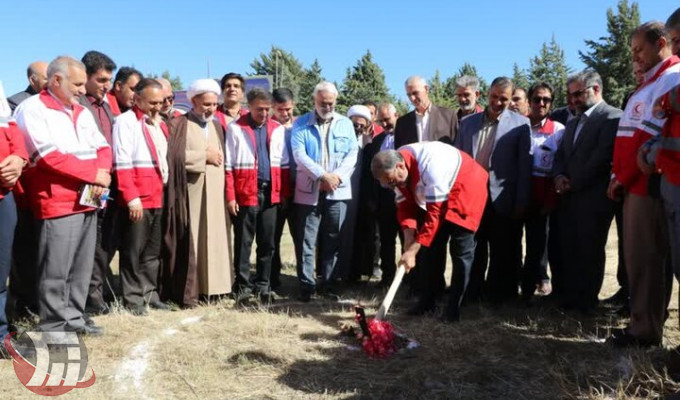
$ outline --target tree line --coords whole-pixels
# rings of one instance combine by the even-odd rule
[[[587,67],[595,69],[603,78],[604,98],[611,105],[620,107],[626,94],[634,89],[635,84],[630,46],[631,34],[640,23],[639,5],[635,2],[629,4],[627,0],[620,0],[615,10],[608,8],[606,18],[608,35],[594,40],[585,40],[586,51],[579,51],[579,58]],[[324,79],[321,66],[317,58],[308,68],[289,51],[274,45],[267,53],[262,53],[249,64],[252,70],[248,75],[272,75],[273,88],[286,87],[292,90],[297,99],[296,112],[300,114],[313,110],[312,92],[315,85]],[[391,93],[386,84],[383,69],[374,61],[371,51],[367,50],[354,66],[347,68],[343,81],[339,84],[335,82],[340,92],[337,104],[337,111],[343,113],[352,105],[370,101],[381,102],[385,101],[392,102],[402,114],[408,110],[408,104]],[[566,82],[569,74],[575,71],[565,61],[564,52],[554,35],[549,42],[544,42],[536,55],[529,60],[527,69],[522,68],[515,61],[511,77],[517,86],[527,89],[532,82],[546,81],[555,87],[555,107],[566,106]],[[428,79],[431,100],[438,105],[454,108],[458,106],[455,94],[456,80],[465,74],[479,77],[482,96],[480,103],[484,105],[488,83],[469,62],[464,62],[455,74],[444,78],[438,70]],[[172,78],[166,70],[162,75],[171,81],[175,89],[181,89],[181,81],[178,77]]]

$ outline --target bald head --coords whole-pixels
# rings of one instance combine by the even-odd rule
[[[30,86],[37,92],[41,91],[47,84],[47,70],[48,64],[43,61],[35,61],[28,66],[27,71],[27,77],[29,81]]]

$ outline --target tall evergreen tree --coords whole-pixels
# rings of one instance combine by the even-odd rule
[[[607,30],[610,35],[594,40],[585,40],[586,46],[590,49],[586,52],[579,51],[580,59],[589,67],[595,70],[601,75],[603,82],[603,91],[604,99],[613,106],[620,107],[626,95],[635,88],[635,80],[633,74],[633,66],[630,46],[632,33],[636,27],[640,25],[640,17],[638,5],[635,1],[629,7],[628,0],[620,0],[617,6],[617,15],[610,7],[607,11]]]
[[[352,68],[348,68],[340,90],[340,95],[338,99],[338,112],[344,113],[351,105],[363,103],[365,101],[370,100],[380,102],[391,99],[389,93],[385,80],[385,76],[383,70],[378,64],[374,62],[369,49],[357,62]]]
[[[311,66],[307,69],[305,69],[300,80],[299,92],[297,95],[296,110],[296,114],[299,115],[306,113],[314,109],[313,91],[315,86],[324,79],[322,75],[322,69],[317,59],[315,59]]]
[[[513,63],[513,72],[512,81],[516,87],[520,87],[528,91],[530,85],[525,69],[521,69],[517,63]]]
[[[544,81],[550,83],[554,88],[554,96],[553,106],[558,107],[566,105],[566,80],[571,70],[566,64],[564,57],[564,52],[557,42],[554,35],[549,43],[543,43],[542,47],[538,55],[534,57],[530,60],[530,66],[528,74],[529,82],[533,82]]]
[[[268,54],[261,53],[250,65],[254,72],[253,75],[271,75],[272,79],[273,89],[284,87],[288,88],[297,96],[300,88],[300,81],[304,71],[302,64],[292,53],[284,50],[276,46],[272,46]]]
[[[451,96],[447,91],[444,83],[441,78],[440,71],[436,69],[434,77],[431,78],[428,83],[429,89],[429,97],[432,103],[436,105],[446,107],[453,108],[455,105],[455,97]]]

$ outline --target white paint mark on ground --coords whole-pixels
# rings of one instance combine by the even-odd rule
[[[118,368],[114,379],[122,385],[118,386],[126,393],[130,382],[134,387],[136,393],[146,399],[150,398],[144,394],[142,384],[143,377],[148,366],[149,351],[150,345],[149,341],[144,341],[137,344],[123,360]]]
[[[163,336],[158,336],[153,339],[148,339],[136,344],[119,365],[114,376],[114,380],[118,383],[122,394],[127,395],[126,398],[139,398],[147,400],[152,399],[144,393],[143,379],[148,367],[149,359],[153,347]],[[204,316],[196,316],[186,318],[180,321],[180,325],[189,325],[199,322]],[[177,328],[171,327],[163,330],[164,336],[172,336],[179,332]],[[132,386],[135,395],[132,397],[132,393],[127,393]]]
[[[181,321],[179,322],[183,325],[186,325],[195,323],[201,320],[202,318],[202,316],[195,316],[193,317],[188,317],[184,319]]]

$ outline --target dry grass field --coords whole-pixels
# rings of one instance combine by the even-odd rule
[[[305,305],[295,301],[296,283],[294,268],[286,270],[282,299],[269,308],[240,309],[229,300],[181,311],[167,312],[151,311],[147,317],[136,317],[119,310],[95,320],[107,330],[103,337],[85,339],[89,354],[89,364],[96,374],[96,383],[90,388],[74,390],[60,397],[67,399],[476,399],[632,399],[659,398],[680,390],[680,385],[669,378],[664,369],[664,359],[680,342],[677,313],[677,293],[671,305],[671,318],[667,321],[663,348],[647,350],[615,350],[602,343],[612,327],[621,327],[626,323],[604,309],[597,316],[585,317],[541,305],[529,308],[509,306],[496,310],[480,306],[468,306],[463,311],[461,323],[443,326],[435,317],[411,318],[402,314],[409,302],[399,296],[389,317],[395,328],[421,344],[418,348],[401,352],[385,360],[371,360],[355,349],[355,340],[339,335],[339,323],[353,321],[352,301],[357,301],[367,306],[367,315],[373,315],[384,293],[367,284],[344,292],[342,303],[333,303],[319,300]],[[0,361],[0,398],[5,399],[31,399],[37,396],[25,389],[15,376],[11,361]],[[603,298],[616,291],[615,268],[616,234],[612,231]],[[286,237],[284,261],[293,262],[291,243]]]

